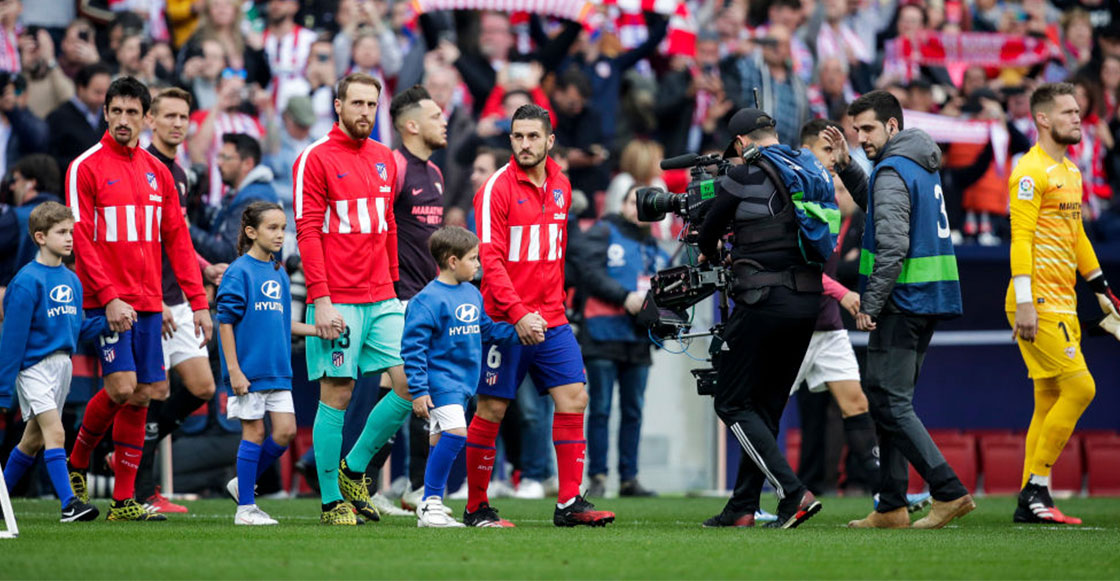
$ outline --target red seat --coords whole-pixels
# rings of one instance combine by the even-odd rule
[[[1069,439],[1060,457],[1053,467],[1051,475],[1051,489],[1055,491],[1073,492],[1080,494],[1083,487],[1084,465],[1082,446],[1082,441],[1079,435],[1075,433]]]
[[[796,474],[799,470],[801,439],[802,441],[800,429],[790,429],[785,432],[785,442],[786,458],[788,463]]]
[[[938,437],[934,439],[942,453],[967,490],[973,492],[977,489],[978,467],[975,437],[970,434],[951,434],[939,432]],[[927,486],[911,464],[909,471],[909,493],[917,493],[923,491]]]
[[[1085,443],[1085,456],[1088,475],[1088,486],[1090,495],[1115,495],[1120,494],[1120,438],[1086,438]]]
[[[1025,456],[1025,443],[1022,438],[999,434],[987,436],[980,440],[981,471],[984,476],[984,491],[988,494],[1017,494],[1021,487],[1022,470]]]
[[[282,466],[282,471],[287,467],[287,472],[283,472],[283,480],[290,491],[291,483],[296,481],[294,474],[294,464],[312,445],[312,427],[308,426],[297,427],[297,432],[296,436],[285,455],[289,458]],[[313,491],[301,475],[298,479],[299,484],[297,494],[301,495],[306,494],[311,494]]]

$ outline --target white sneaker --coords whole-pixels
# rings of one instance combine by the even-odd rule
[[[226,486],[226,490],[227,492],[235,503],[240,502],[239,493],[239,488],[238,479],[239,478],[235,477],[229,481]],[[256,492],[257,487],[254,486],[254,495]]]
[[[515,498],[522,499],[541,499],[545,498],[545,492],[544,485],[539,481],[531,479],[522,479],[514,495]]]
[[[377,493],[371,496],[370,501],[371,505],[379,512],[381,516],[414,516],[414,512],[405,510],[397,506],[381,493]]]
[[[416,511],[423,500],[424,488],[422,487],[407,492],[401,496],[401,508]]]
[[[559,481],[557,476],[553,476],[542,482],[546,496],[557,496],[559,492]]]
[[[452,500],[467,500],[469,497],[469,488],[465,480],[464,481],[460,488],[456,491],[452,493],[446,495],[446,498]],[[494,497],[493,494],[489,496]]]
[[[450,514],[450,509],[442,504],[441,498],[433,495],[423,500],[416,512],[418,519],[417,526],[422,528],[426,527],[441,528],[453,528],[466,527],[463,523],[455,520]]]
[[[489,498],[511,498],[515,496],[515,490],[506,481],[500,480],[492,480],[488,488],[488,492],[487,493]]]
[[[262,511],[255,505],[247,505],[238,507],[234,521],[235,525],[276,525],[278,522]]]

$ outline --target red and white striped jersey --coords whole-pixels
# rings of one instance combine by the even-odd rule
[[[566,324],[564,277],[564,257],[566,250],[567,212],[571,202],[571,184],[551,157],[546,159],[546,179],[543,187],[536,187],[512,157],[510,162],[498,170],[475,195],[474,202],[483,273],[481,288],[487,313],[496,321],[516,323],[528,313],[539,312],[551,327]]]
[[[22,66],[18,45],[18,34],[16,30],[10,30],[0,27],[0,71],[21,72]]]
[[[259,141],[263,138],[264,130],[258,120],[249,115],[238,112],[231,113],[221,112],[215,121],[212,141],[207,151],[207,163],[209,167],[209,187],[204,198],[205,203],[217,207],[221,205],[222,198],[226,188],[222,182],[217,160],[217,156],[221,149],[223,136],[227,134],[241,133],[251,136]],[[211,112],[206,110],[198,110],[191,115],[188,131],[189,136],[195,134],[205,121]]]
[[[390,149],[370,139],[354,141],[336,124],[328,135],[307,147],[295,161],[292,172],[294,177],[293,203],[298,243],[306,280],[308,303],[326,295],[335,303],[356,304],[377,302],[396,297],[393,282],[398,279],[397,229],[392,204],[396,182],[396,168]]]
[[[311,46],[317,37],[316,33],[311,30],[295,25],[289,33],[281,37],[269,30],[263,33],[264,48],[272,75],[271,90],[276,111],[283,111],[288,99],[296,94],[286,86],[295,82],[306,87],[306,69],[310,55]],[[302,93],[306,94],[305,87]]]
[[[67,201],[75,218],[74,242],[77,272],[85,290],[84,308],[99,308],[118,297],[140,312],[160,312],[162,308],[162,246],[166,251],[177,278],[193,310],[207,309],[207,300],[173,177],[164,164],[144,149],[122,147],[107,132],[100,141],[72,162],[66,174]]]

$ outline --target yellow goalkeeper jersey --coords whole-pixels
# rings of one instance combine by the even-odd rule
[[[1074,287],[1078,270],[1083,275],[1100,267],[1098,261],[1084,231],[1081,216],[1082,182],[1081,175],[1075,164],[1067,158],[1055,162],[1037,143],[1020,160],[1009,178],[1011,234],[1011,276],[1031,275],[1033,303],[1039,313],[1076,314],[1076,299]],[[1005,304],[1007,311],[1013,312],[1017,306],[1013,286],[1009,284]]]

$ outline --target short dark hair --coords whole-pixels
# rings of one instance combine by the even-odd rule
[[[527,104],[518,108],[511,120],[511,124],[519,120],[537,120],[541,122],[547,135],[551,134],[552,130],[552,125],[548,110],[536,104]]]
[[[178,87],[169,87],[160,91],[152,100],[151,108],[154,114],[158,110],[160,103],[165,100],[170,99],[178,99],[184,101],[187,105],[189,110],[193,106],[193,102],[191,94],[185,90]]]
[[[819,137],[819,133],[829,127],[835,127],[842,130],[841,126],[835,122],[827,119],[813,119],[808,122],[801,128],[800,137],[800,144],[803,146],[814,144]]]
[[[533,101],[532,94],[524,89],[514,89],[505,92],[502,97],[501,102],[504,104],[506,100],[514,96],[523,96],[531,102]]]
[[[243,159],[248,158],[253,159],[255,165],[260,165],[262,154],[262,150],[258,141],[253,137],[243,133],[227,133],[222,136],[222,140],[223,144],[232,144],[237,152],[238,156]]]
[[[58,163],[54,157],[44,154],[31,154],[22,158],[13,165],[10,170],[11,173],[18,172],[25,180],[36,180],[36,190],[44,193],[61,194],[61,175]]]
[[[78,70],[75,76],[75,86],[82,88],[87,88],[94,77],[98,75],[103,75],[112,77],[112,71],[108,66],[99,62],[84,66]]]
[[[339,81],[336,93],[337,98],[341,101],[345,101],[349,86],[352,84],[361,84],[373,86],[377,89],[380,97],[382,90],[381,82],[376,78],[370,75],[363,73],[351,73]]]
[[[566,90],[570,87],[574,86],[585,99],[592,95],[592,90],[590,82],[586,75],[580,69],[573,65],[564,71],[556,80],[556,89],[561,90]]]
[[[787,8],[798,11],[802,10],[802,4],[801,0],[773,0],[767,9],[780,8]]]
[[[483,155],[489,155],[495,158],[495,167],[497,168],[501,166],[504,161],[509,159],[512,155],[512,151],[505,149],[486,146],[481,146],[476,151],[474,158],[476,159]]]
[[[28,227],[29,234],[34,238],[35,232],[47,232],[56,225],[67,220],[74,220],[73,214],[70,208],[54,201],[47,201],[35,207],[30,214],[29,218]]]
[[[875,90],[858,98],[849,105],[848,112],[850,116],[855,117],[869,110],[873,110],[877,120],[885,125],[890,118],[896,118],[900,132],[904,127],[903,114],[901,105],[897,98],[889,92],[884,90]]]
[[[134,98],[140,101],[142,108],[142,113],[147,113],[151,105],[151,95],[146,86],[138,80],[130,76],[127,76],[116,79],[111,83],[106,95],[104,107],[107,111],[110,104],[115,97],[130,98]]]
[[[471,250],[479,245],[479,239],[475,234],[459,226],[444,226],[432,233],[429,239],[429,250],[441,269],[447,268],[450,257],[462,258]]]
[[[1067,95],[1076,96],[1075,84],[1067,82],[1059,82],[1057,83],[1046,83],[1038,86],[1031,95],[1029,104],[1032,117],[1041,109],[1048,107],[1054,103],[1059,96]]]
[[[390,106],[390,115],[394,125],[399,130],[402,116],[409,111],[419,107],[422,100],[431,100],[431,96],[427,89],[421,85],[417,84],[397,94],[393,95]]]

